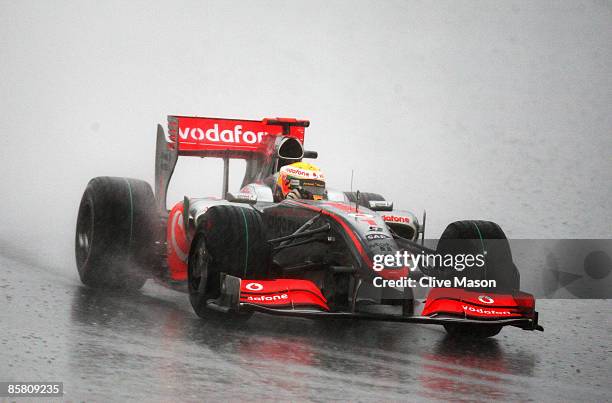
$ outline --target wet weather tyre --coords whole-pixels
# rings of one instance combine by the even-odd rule
[[[157,224],[158,220],[154,195],[149,184],[137,179],[113,177],[96,177],[89,182],[82,197],[78,212],[75,240],[75,254],[77,267],[80,278],[84,284],[94,288],[112,288],[130,290],[141,289],[147,278],[147,273],[155,262],[154,246],[158,232]]]
[[[509,243],[504,232],[498,224],[489,221],[471,220],[453,222],[448,225],[440,238],[437,249],[438,254],[444,256],[450,254],[454,256],[467,254],[484,256],[484,265],[480,267],[465,268],[461,271],[457,271],[452,268],[443,268],[440,277],[449,278],[456,276],[464,276],[468,279],[477,280],[495,280],[496,287],[492,288],[484,287],[481,291],[504,293],[512,293],[520,289],[520,275],[513,261]]]
[[[486,324],[482,325],[456,324],[445,324],[444,327],[446,331],[451,338],[464,339],[481,339],[496,336],[501,330],[503,326],[497,325],[490,325]]]
[[[382,195],[374,193],[364,192],[359,192],[359,199],[358,204],[367,208],[369,208],[369,201],[386,201]],[[357,192],[344,192],[349,201],[353,203],[357,201]]]
[[[203,318],[213,318],[219,316],[219,311],[214,311],[207,307],[207,301],[219,298],[221,291],[221,273],[241,278],[256,279],[263,279],[268,277],[270,249],[266,241],[261,214],[254,209],[228,205],[211,207],[206,213],[196,232],[190,251],[188,265],[188,289],[192,306],[197,315]],[[234,312],[227,312],[236,319],[245,319],[250,315]]]

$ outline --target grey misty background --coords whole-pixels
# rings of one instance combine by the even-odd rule
[[[354,189],[382,193],[399,207],[428,212],[428,236],[437,237],[452,220],[471,218],[497,220],[511,238],[612,238],[612,4],[604,1],[498,2],[340,1],[173,2],[129,1],[0,1],[0,166],[2,173],[0,252],[74,271],[73,234],[79,200],[89,178],[101,175],[131,176],[153,182],[155,126],[171,114],[248,118],[294,117],[311,119],[306,139],[306,148],[320,151],[318,164],[325,170],[331,187],[349,189],[351,169],[355,170]],[[218,161],[180,161],[170,200],[178,200],[183,195],[217,195],[221,186]]]

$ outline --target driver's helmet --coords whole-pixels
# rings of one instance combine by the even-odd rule
[[[275,196],[279,201],[288,198],[298,199],[321,200],[326,197],[325,181],[325,177],[322,171],[316,166],[312,164],[304,162],[297,162],[292,164],[283,166],[280,170],[275,185]]]

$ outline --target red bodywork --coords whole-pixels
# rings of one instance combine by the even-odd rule
[[[276,308],[291,308],[302,307],[315,308],[326,311],[330,311],[326,299],[316,285],[312,281],[296,279],[256,280],[250,280],[242,279],[240,286],[240,302]]]
[[[278,118],[274,119],[266,118],[260,121],[248,120],[176,116],[170,116],[168,120],[168,133],[167,140],[170,147],[178,144],[178,155],[198,155],[215,156],[216,151],[223,157],[236,158],[241,158],[247,153],[263,153],[267,152],[268,137],[281,135],[294,138],[303,144],[305,130],[305,126],[295,125],[306,122],[294,119],[284,118]]]
[[[477,292],[454,288],[434,288],[428,293],[426,304],[422,313],[423,316],[430,316],[438,314],[457,316],[479,319],[487,318],[491,319],[518,318],[533,315],[535,306],[535,301],[533,296],[529,294],[520,292],[515,296],[504,294],[485,294]]]
[[[167,240],[167,262],[169,270],[170,279],[174,281],[187,281],[187,264],[190,245],[187,239],[186,232],[184,227],[183,210],[183,202],[179,202],[171,210],[168,217],[166,238]]]

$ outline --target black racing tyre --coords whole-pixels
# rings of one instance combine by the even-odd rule
[[[502,330],[502,326],[498,325],[486,324],[473,325],[469,324],[445,324],[444,327],[450,337],[460,339],[481,339],[495,336]]]
[[[75,238],[75,254],[77,267],[80,278],[84,284],[94,288],[112,288],[132,290],[140,289],[148,278],[147,273],[155,263],[154,247],[158,232],[158,218],[154,195],[149,184],[137,179],[113,177],[97,177],[89,181],[82,198],[78,213]]]
[[[437,249],[437,253],[443,256],[450,254],[454,256],[470,254],[475,255],[479,254],[484,255],[484,266],[467,268],[462,271],[457,271],[453,269],[444,268],[441,277],[448,278],[463,276],[475,280],[495,280],[496,284],[495,288],[485,288],[481,291],[505,293],[512,293],[520,289],[520,275],[513,261],[509,244],[506,236],[498,224],[489,221],[467,220],[454,222],[448,225],[441,236]]]
[[[268,277],[270,264],[270,249],[266,241],[264,227],[260,213],[253,209],[237,206],[223,205],[210,208],[199,225],[190,249],[188,267],[188,287],[191,304],[198,316],[205,318],[219,317],[218,312],[210,310],[206,306],[208,300],[218,298],[220,294],[220,274],[224,273],[240,278],[263,279]],[[239,314],[234,317],[248,318],[249,315]]]
[[[374,193],[364,192],[359,192],[359,199],[358,204],[367,208],[369,208],[369,201],[386,201],[382,195]],[[353,203],[357,201],[357,192],[344,192],[349,201]]]

